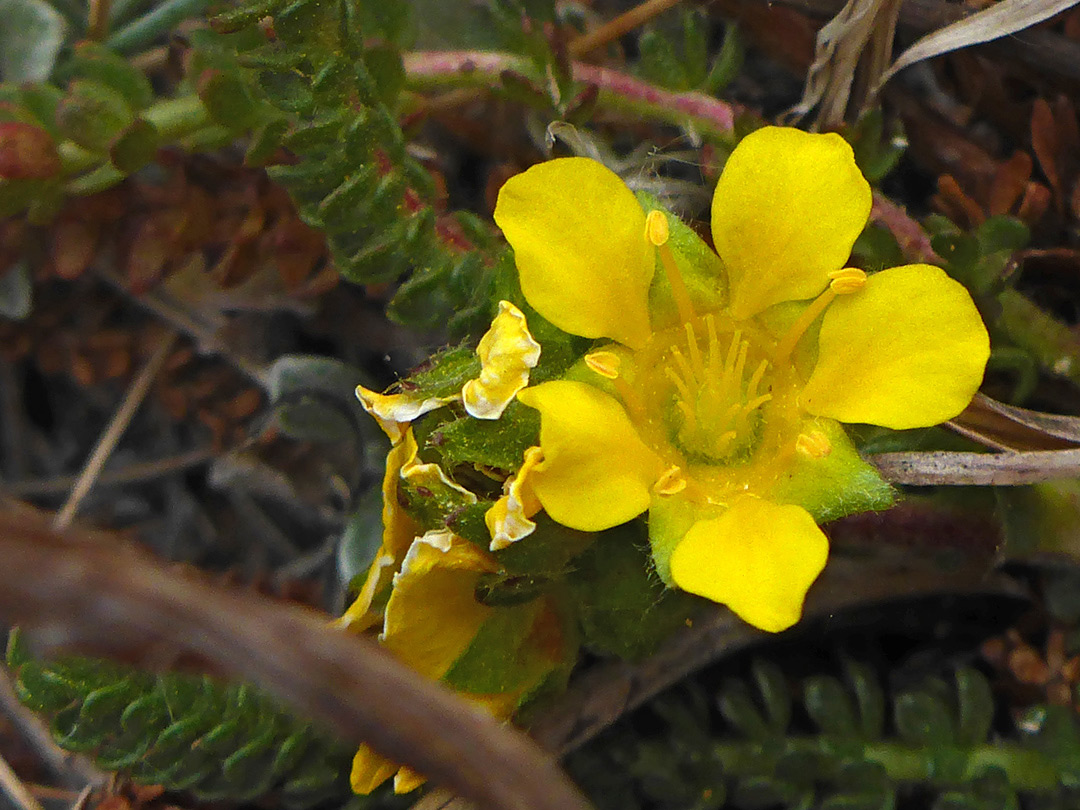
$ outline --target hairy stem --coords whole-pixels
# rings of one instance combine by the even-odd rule
[[[664,90],[619,71],[578,62],[572,64],[574,80],[595,86],[599,89],[598,103],[606,108],[676,125],[691,126],[700,133],[718,137],[731,136],[735,117],[741,111],[736,106],[697,92],[675,92]],[[504,53],[483,51],[418,51],[405,53],[403,57],[409,84],[414,90],[448,89],[466,87],[499,87],[502,72],[511,71],[527,75],[531,73],[531,65],[526,59]]]

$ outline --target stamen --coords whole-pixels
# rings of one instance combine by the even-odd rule
[[[675,362],[682,374],[688,384],[691,383],[698,384],[693,370],[683,354],[676,346],[671,349],[671,354]]]
[[[831,280],[829,287],[823,292],[806,308],[777,345],[774,354],[774,364],[778,366],[788,361],[793,350],[807,329],[838,295],[852,293],[862,289],[866,282],[866,273],[858,268],[846,268],[836,271],[831,271],[828,275]]]
[[[717,376],[722,360],[720,355],[719,342],[714,316],[710,314],[705,317],[708,340],[708,373],[710,378]]]
[[[646,217],[646,234],[648,241],[657,248],[665,274],[671,288],[672,294],[680,319],[684,323],[688,323],[694,319],[694,312],[690,297],[680,273],[671,248],[667,244],[670,234],[666,215],[661,211],[654,209]]]
[[[754,372],[748,384],[746,394],[748,398],[753,398],[756,394],[759,386],[769,365],[767,360],[763,359]]]
[[[608,379],[616,379],[619,375],[621,360],[619,356],[613,352],[604,350],[598,350],[585,355],[584,360],[588,368],[599,375]]]
[[[664,374],[676,387],[682,400],[688,402],[692,400],[692,395],[686,382],[679,376],[675,370],[669,367],[664,367]]]
[[[691,363],[698,380],[704,380],[704,367],[700,350],[693,327],[692,323],[688,322],[684,324],[688,342],[688,347]]]
[[[821,459],[830,454],[832,449],[831,443],[826,434],[819,430],[813,430],[808,433],[800,434],[797,438],[795,444],[796,451],[802,455],[814,459]]]
[[[686,489],[688,482],[680,467],[673,465],[663,473],[653,486],[654,491],[661,495],[673,495]]]
[[[752,399],[745,405],[745,412],[749,413],[755,410],[762,405],[768,402],[773,398],[771,393],[766,393]]]

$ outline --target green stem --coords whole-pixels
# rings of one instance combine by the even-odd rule
[[[692,128],[700,134],[718,138],[729,138],[732,134],[737,107],[701,93],[667,91],[618,71],[574,61],[572,65],[574,79],[584,84],[594,85],[599,89],[598,104],[610,109],[650,119]],[[409,85],[413,90],[430,90],[481,87],[494,88],[501,84],[500,76],[505,70],[529,76],[533,73],[531,64],[527,59],[504,53],[484,51],[421,51],[402,54]]]
[[[971,781],[989,768],[997,768],[1004,772],[1013,788],[1023,791],[1040,791],[1053,790],[1061,784],[1062,774],[1051,758],[1038,751],[1007,742],[1000,742],[950,750],[964,764],[960,782]],[[951,786],[955,781],[935,775],[937,751],[896,741],[878,741],[862,744],[859,754],[862,760],[881,764],[891,781],[936,785],[940,787]],[[789,737],[784,740],[779,752],[771,756],[758,754],[748,755],[747,743],[720,743],[714,748],[727,773],[734,776],[759,776],[770,773],[780,756],[796,752],[819,755],[830,752],[830,743],[823,737]],[[826,779],[836,774],[822,774]]]

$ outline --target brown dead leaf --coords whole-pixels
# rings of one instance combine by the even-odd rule
[[[986,211],[992,216],[1006,215],[1021,196],[1025,193],[1033,166],[1031,157],[1025,152],[1016,150],[1010,158],[1001,164],[992,182]]]
[[[1031,117],[1031,133],[1032,147],[1041,168],[1053,192],[1055,203],[1061,208],[1062,185],[1058,162],[1061,145],[1061,140],[1058,133],[1054,114],[1049,105],[1043,98],[1037,98],[1033,105]]]

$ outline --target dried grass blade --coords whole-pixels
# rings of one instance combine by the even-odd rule
[[[901,54],[879,81],[878,89],[900,70],[925,59],[1009,35],[1030,27],[1075,5],[1079,0],[1002,0],[997,3],[923,37]]]

